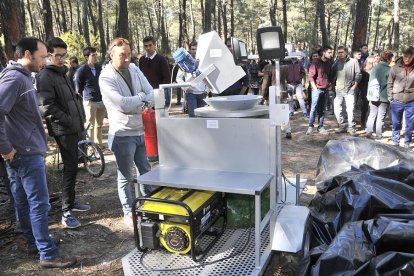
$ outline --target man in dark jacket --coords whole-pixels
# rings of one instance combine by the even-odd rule
[[[412,140],[412,136],[414,128],[414,47],[411,46],[404,50],[402,58],[397,61],[396,65],[391,68],[387,83],[388,99],[391,103],[392,123],[392,141],[394,145],[399,146],[400,142],[400,133],[402,126],[402,121],[403,113],[405,112],[406,127],[405,132],[404,147],[408,148]]]
[[[31,72],[37,72],[46,65],[47,51],[45,44],[37,38],[23,38],[16,44],[16,54],[17,62],[11,61],[0,75],[0,152],[5,161],[17,212],[23,234],[27,240],[28,253],[40,253],[40,266],[46,268],[64,268],[76,264],[76,259],[63,260],[59,255],[59,251],[49,234],[48,225],[48,212],[50,208],[44,156],[47,150],[47,140],[37,103],[36,94],[31,77]]]
[[[153,36],[148,36],[143,39],[144,48],[147,53],[139,59],[139,68],[143,73],[148,80],[151,85],[153,89],[158,89],[160,84],[167,84],[171,82],[171,73],[169,69],[168,62],[165,57],[157,53],[156,48],[156,42]],[[164,93],[165,99],[165,105],[168,106],[170,105],[171,95],[170,89],[165,89]]]
[[[90,205],[85,205],[75,201],[75,187],[78,165],[78,150],[77,146],[79,134],[84,130],[85,117],[80,96],[74,91],[66,75],[68,69],[65,65],[65,60],[67,56],[67,46],[65,42],[59,38],[52,38],[47,42],[51,64],[37,74],[37,89],[40,94],[43,107],[45,111],[44,116],[45,116],[49,135],[54,137],[59,147],[64,166],[62,185],[62,224],[69,228],[78,228],[81,224],[73,214],[72,211],[86,211],[90,209]]]
[[[87,47],[82,51],[86,61],[76,72],[74,79],[75,89],[83,98],[83,105],[86,117],[86,124],[90,126],[88,130],[90,139],[101,146],[103,146],[102,139],[102,131],[103,123],[106,112],[105,106],[102,101],[102,97],[98,81],[102,68],[97,62],[97,56],[96,49],[92,47]]]

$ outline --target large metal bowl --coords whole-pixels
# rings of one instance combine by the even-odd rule
[[[230,96],[221,96],[209,98],[204,99],[205,102],[213,108],[217,110],[228,111],[241,110],[245,110],[253,108],[262,98],[262,96],[252,95],[234,95]]]

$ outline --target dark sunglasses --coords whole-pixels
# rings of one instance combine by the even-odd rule
[[[112,48],[116,46],[119,47],[125,45],[129,45],[129,41],[127,39],[123,38],[118,38],[114,39],[112,47],[109,49],[112,50]]]

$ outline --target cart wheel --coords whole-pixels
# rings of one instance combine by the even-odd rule
[[[95,143],[91,142],[88,142],[83,145],[85,154],[84,159],[84,164],[87,171],[94,177],[99,177],[103,174],[105,167],[105,163],[104,156],[102,151]]]

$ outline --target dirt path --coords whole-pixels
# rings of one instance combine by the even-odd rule
[[[105,151],[106,167],[104,175],[99,178],[92,178],[81,168],[76,189],[77,195],[81,202],[89,202],[92,208],[89,212],[77,214],[83,226],[76,230],[64,229],[60,223],[61,214],[60,209],[60,199],[53,201],[50,216],[50,233],[61,240],[59,247],[62,253],[76,256],[79,261],[75,268],[60,270],[43,270],[38,268],[36,258],[27,256],[25,252],[25,242],[23,236],[13,232],[1,238],[0,249],[0,275],[123,275],[121,258],[135,248],[132,231],[125,229],[122,222],[122,213],[116,189],[116,166],[113,155],[109,151]],[[326,125],[330,133],[325,135],[317,134],[309,136],[304,135],[308,121],[296,114],[292,123],[293,140],[282,139],[282,146],[283,170],[286,176],[293,177],[299,172],[302,178],[308,179],[308,185],[301,199],[303,205],[307,204],[315,192],[314,183],[315,171],[320,153],[328,140],[342,138],[344,134],[339,135],[334,133],[333,129],[336,125],[333,115],[326,116]],[[293,272],[286,271],[279,261],[279,254],[275,253],[265,275],[288,275]],[[0,230],[6,229],[14,214],[7,213],[6,204],[2,204],[0,211]],[[51,187],[52,197],[60,195],[53,193],[59,191],[58,183],[56,187]],[[52,161],[53,149],[48,160]],[[175,106],[175,112],[180,110]],[[358,135],[363,136],[362,130]]]

